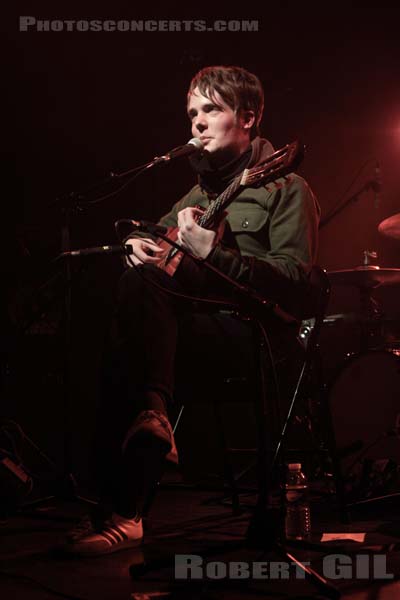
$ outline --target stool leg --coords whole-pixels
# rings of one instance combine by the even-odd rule
[[[343,474],[337,448],[336,438],[334,430],[332,416],[327,387],[325,386],[322,393],[324,412],[324,427],[326,434],[326,440],[328,447],[328,451],[332,461],[333,472],[335,479],[336,491],[342,522],[347,524],[351,522],[349,510],[346,502],[344,480]]]
[[[213,404],[214,413],[218,432],[219,433],[218,440],[222,454],[223,460],[223,467],[224,477],[230,486],[232,501],[232,512],[237,515],[240,511],[239,494],[231,462],[228,459],[229,447],[228,449],[220,407],[220,403],[214,399]]]

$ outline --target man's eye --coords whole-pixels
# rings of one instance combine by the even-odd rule
[[[218,113],[222,111],[222,108],[216,105],[211,106],[208,111],[210,113]]]

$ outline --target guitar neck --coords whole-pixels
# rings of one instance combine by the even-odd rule
[[[209,206],[200,218],[198,224],[202,227],[206,228],[212,226],[215,219],[243,189],[244,188],[241,184],[243,173],[234,179],[231,183]]]
[[[198,222],[199,225],[206,228],[213,225],[217,215],[223,211],[229,204],[245,187],[252,186],[258,187],[259,186],[275,180],[286,175],[294,169],[302,160],[304,153],[304,147],[297,141],[285,146],[268,157],[261,163],[252,168],[246,169],[232,181],[230,185],[212,202],[200,218]]]

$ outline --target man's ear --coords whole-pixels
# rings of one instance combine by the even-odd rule
[[[240,116],[241,121],[243,129],[249,130],[252,128],[255,122],[255,115],[254,111],[250,110],[242,110]]]

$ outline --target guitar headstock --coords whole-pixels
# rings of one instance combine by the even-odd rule
[[[286,145],[271,155],[262,163],[250,169],[246,169],[243,174],[240,185],[245,186],[258,186],[270,182],[286,175],[294,170],[301,162],[304,156],[304,145],[297,141]]]

